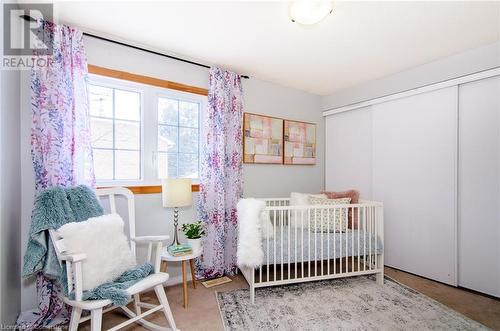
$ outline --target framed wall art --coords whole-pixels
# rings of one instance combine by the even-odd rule
[[[316,124],[290,120],[284,120],[284,164],[291,165],[312,165],[316,164]]]
[[[243,163],[269,164],[283,164],[283,119],[249,113],[244,113],[243,120]]]

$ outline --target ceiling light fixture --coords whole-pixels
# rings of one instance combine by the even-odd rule
[[[324,0],[295,0],[290,3],[289,8],[289,15],[292,21],[301,24],[306,25],[310,25],[318,23],[333,11],[333,2]]]

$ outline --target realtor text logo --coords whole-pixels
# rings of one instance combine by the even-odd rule
[[[2,65],[3,69],[27,69],[37,66],[48,66],[52,60],[53,49],[52,48],[53,34],[43,30],[42,21],[52,21],[53,15],[53,4],[45,3],[22,3],[22,9],[18,4],[12,3],[3,3],[3,50]],[[23,17],[32,19],[23,19]]]

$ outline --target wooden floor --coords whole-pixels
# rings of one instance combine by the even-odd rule
[[[409,287],[414,289],[466,316],[483,324],[495,330],[500,330],[500,299],[496,299],[466,290],[457,288],[423,278],[394,269],[386,267],[385,269],[386,275]]]
[[[495,299],[446,285],[390,268],[386,268],[386,274],[399,282],[408,286],[477,321],[495,330],[500,330],[500,300]],[[223,330],[219,312],[215,297],[215,291],[228,291],[239,288],[247,288],[247,283],[241,275],[233,278],[233,282],[209,289],[204,288],[200,283],[196,290],[189,285],[189,309],[182,308],[182,286],[178,285],[166,288],[167,294],[178,328],[184,331],[199,330]],[[125,320],[119,312],[110,312],[103,317],[103,329],[107,329]],[[166,326],[166,321],[161,313],[155,313],[148,319]],[[90,330],[89,321],[80,325],[80,330]],[[144,330],[141,326],[132,325],[125,330]],[[143,295],[143,300],[154,302],[154,293],[148,299],[148,295]]]

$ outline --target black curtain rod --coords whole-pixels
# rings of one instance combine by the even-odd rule
[[[209,69],[210,66],[200,63],[181,58],[151,50],[133,45],[110,39],[100,36],[84,32],[83,31],[83,35],[87,36],[112,43],[131,48],[146,52],[157,55],[183,62],[202,67]],[[26,21],[32,22],[37,20],[28,15],[21,15],[20,17]],[[247,75],[240,75],[241,78],[247,79],[251,78]]]

